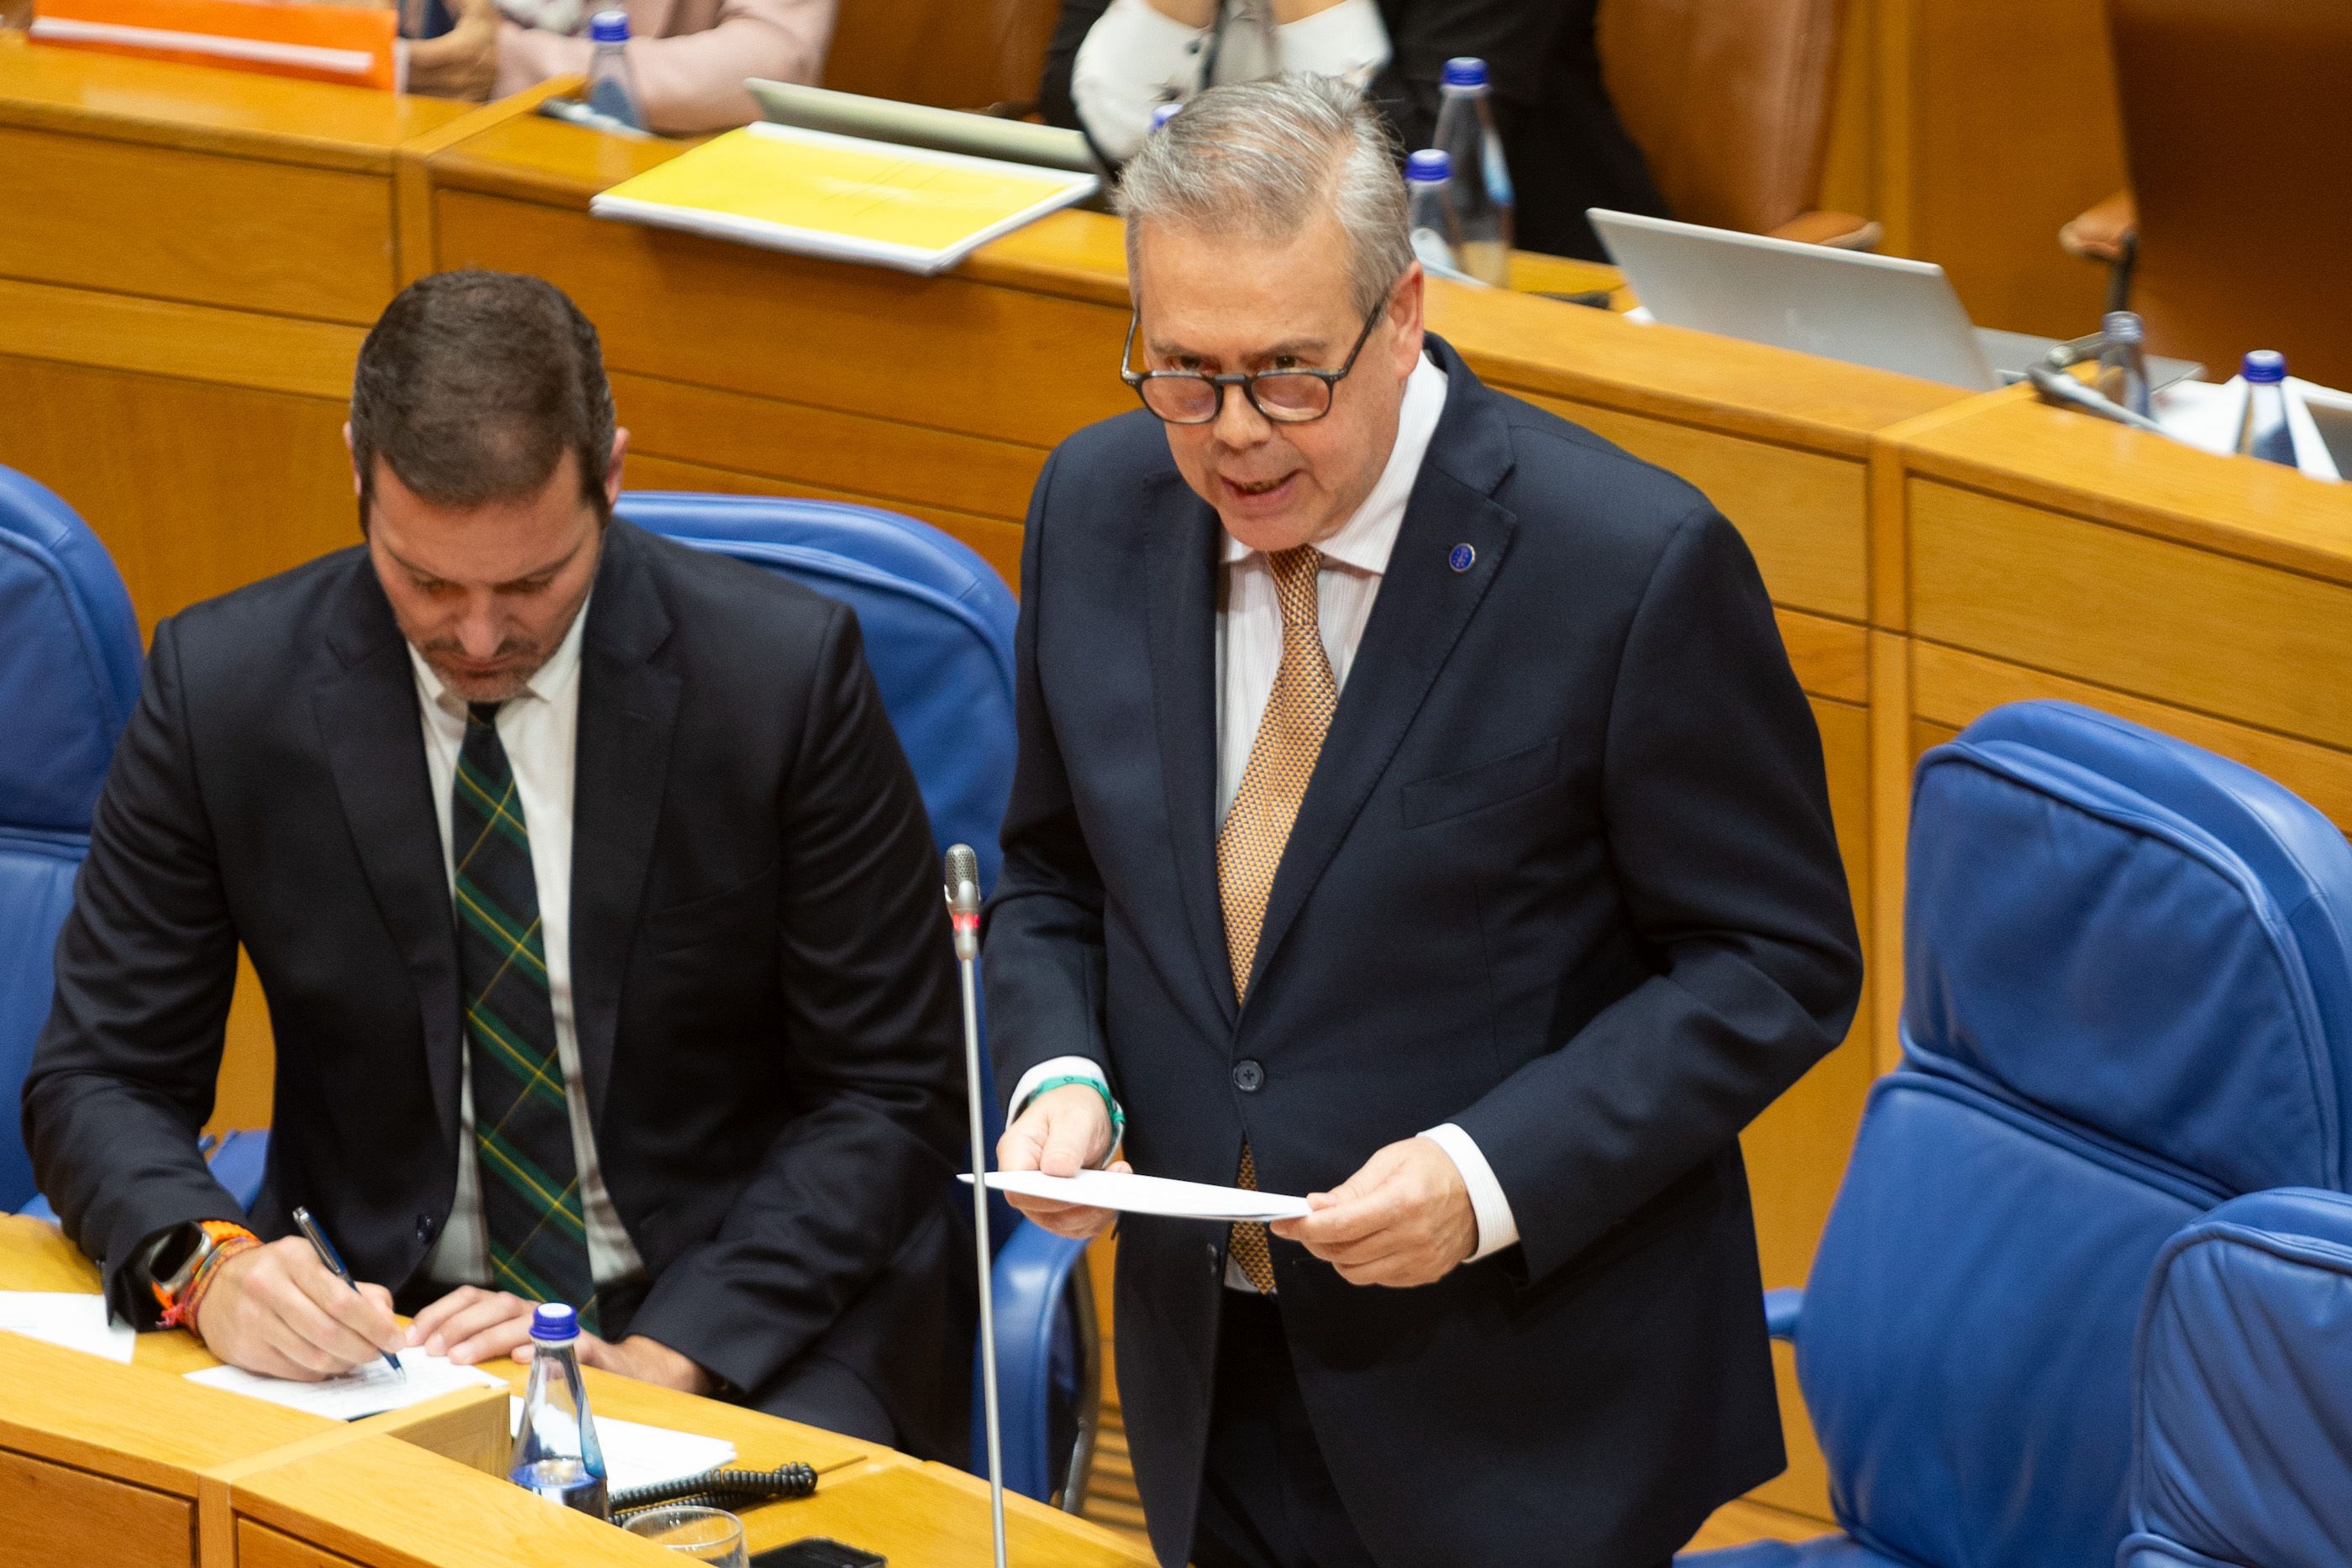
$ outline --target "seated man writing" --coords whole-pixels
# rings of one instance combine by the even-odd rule
[[[958,1008],[937,863],[919,795],[881,706],[850,611],[765,571],[657,538],[613,516],[625,453],[593,327],[561,292],[537,278],[473,271],[425,277],[394,299],[361,350],[348,429],[364,543],[182,612],[157,628],[142,698],[114,759],[57,959],[55,1002],[24,1090],[27,1146],[68,1231],[103,1268],[113,1309],[140,1326],[183,1323],[230,1364],[289,1379],[334,1375],[412,1343],[471,1363],[513,1352],[539,1299],[580,1306],[587,1363],[924,1453],[953,1457],[968,1407],[969,1326],[958,1318],[946,1186],[960,1143]],[[210,1176],[195,1140],[210,1109],[241,943],[264,986],[276,1040],[275,1114],[267,1178],[249,1217]],[[293,1208],[307,1206],[364,1285],[353,1294],[293,1230]]]

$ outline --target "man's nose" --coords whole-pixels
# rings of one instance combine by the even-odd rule
[[[1217,440],[1228,448],[1245,449],[1263,443],[1271,434],[1271,424],[1251,402],[1244,388],[1236,385],[1222,388],[1219,412],[1213,426]]]
[[[486,594],[467,603],[457,628],[458,640],[467,657],[485,662],[494,656],[502,641],[502,628],[496,614],[494,600]]]

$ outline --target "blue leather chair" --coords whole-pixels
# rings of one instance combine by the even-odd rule
[[[1994,711],[1918,764],[1909,850],[1902,1065],[1874,1088],[1805,1291],[1777,1293],[1767,1318],[1796,1344],[1799,1381],[1827,1458],[1841,1535],[1799,1545],[1763,1543],[1684,1558],[1711,1568],[1901,1564],[1910,1568],[2073,1568],[2112,1562],[2126,1531],[2133,1329],[2150,1268],[2171,1234],[2233,1196],[2282,1186],[2342,1186],[2352,1137],[2352,846],[2308,805],[2261,775],[2162,735],[2072,704],[2028,703]]]
[[[122,581],[99,539],[59,497],[23,475],[0,467],[0,1213],[14,1211],[34,1197],[34,1182],[19,1131],[18,1097],[34,1044],[50,1007],[55,936],[71,904],[73,877],[88,848],[91,814],[114,747],[137,698],[143,653],[136,621]]]
[[[2352,1562],[2352,1197],[2312,1189],[2280,1189],[2232,1200],[2168,1240],[2151,1276],[2136,1350],[2137,1415],[2128,1536],[2116,1554],[2116,1568],[2336,1568]]]
[[[807,500],[667,492],[627,492],[620,500],[619,514],[656,533],[780,571],[856,610],[868,659],[891,721],[913,768],[940,845],[968,842],[980,857],[983,890],[992,885],[1002,858],[997,839],[1014,763],[1013,597],[986,562],[958,541],[921,522],[875,508]],[[1016,1218],[1000,1200],[992,1227],[997,1352],[1006,1487],[1075,1511],[1083,1500],[1098,1412],[1100,1367],[1090,1283],[1082,1265],[1085,1248]],[[982,1082],[990,1146],[1002,1128],[992,1082]],[[986,1452],[976,1393],[972,1468],[984,1474]]]

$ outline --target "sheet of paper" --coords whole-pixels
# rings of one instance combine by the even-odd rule
[[[85,1293],[0,1291],[0,1329],[129,1364],[132,1362],[137,1336],[131,1327],[112,1323],[102,1295]]]
[[[1055,1177],[1037,1172],[990,1172],[986,1183],[992,1189],[1058,1201],[1140,1214],[1223,1221],[1299,1218],[1310,1212],[1305,1198],[1133,1174],[1087,1170],[1071,1177]],[[959,1178],[969,1183],[969,1174]]]
[[[344,1376],[314,1383],[288,1380],[254,1374],[226,1365],[186,1375],[189,1381],[265,1400],[332,1419],[348,1421],[413,1406],[468,1386],[505,1386],[504,1381],[475,1367],[461,1366],[415,1348],[399,1353],[405,1378],[395,1377],[380,1360]]]
[[[684,1480],[735,1461],[739,1450],[727,1440],[631,1422],[594,1414],[592,1397],[592,1417],[605,1460],[608,1489],[614,1492]],[[510,1401],[509,1434],[519,1434],[522,1405],[519,1396]]]

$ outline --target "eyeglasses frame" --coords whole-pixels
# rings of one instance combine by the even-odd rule
[[[1130,368],[1133,340],[1139,327],[1139,311],[1132,311],[1122,353],[1120,378],[1134,390],[1146,409],[1165,423],[1192,426],[1213,423],[1222,416],[1227,388],[1240,387],[1253,410],[1271,423],[1299,424],[1316,422],[1327,417],[1336,398],[1337,385],[1350,373],[1372,330],[1391,302],[1392,295],[1384,295],[1367,316],[1360,335],[1345,361],[1337,370],[1290,369],[1212,374],[1192,371],[1136,371]],[[1327,388],[1326,402],[1320,412],[1303,417],[1273,413],[1257,400],[1255,382],[1265,375],[1305,376],[1323,381]],[[1172,420],[1150,406],[1146,396],[1147,383],[1155,379],[1185,379],[1205,382],[1216,390],[1216,402],[1211,412],[1200,420]]]

